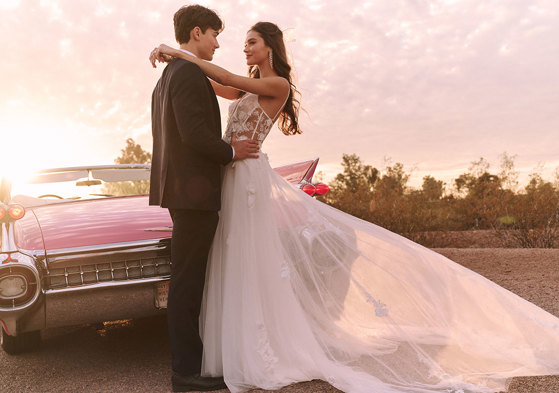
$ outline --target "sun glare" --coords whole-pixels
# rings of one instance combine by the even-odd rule
[[[10,130],[4,137],[4,143],[12,147],[3,151],[3,163],[8,163],[0,168],[0,178],[4,177],[13,182],[22,183],[35,172],[40,169],[56,166],[56,156],[59,152],[56,129],[47,125],[30,123],[24,124],[18,124],[14,122],[3,122],[2,128],[6,130]]]
[[[4,9],[8,10],[13,9],[18,7],[20,3],[20,0],[0,0],[0,9]]]

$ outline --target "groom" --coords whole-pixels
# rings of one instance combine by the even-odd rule
[[[199,318],[209,250],[217,227],[221,196],[221,168],[233,160],[257,157],[258,146],[256,141],[242,141],[230,145],[221,140],[221,124],[217,99],[210,83],[197,65],[181,59],[172,59],[164,70],[154,90],[152,97],[152,119],[153,151],[149,204],[168,208],[173,222],[171,249],[172,268],[168,300],[168,321],[173,373],[172,378],[173,391],[206,391],[226,388],[222,378],[201,377],[202,342],[199,333]],[[214,11],[198,5],[192,5],[180,8],[174,15],[175,36],[182,49],[204,60],[212,60],[214,51],[219,47],[217,37],[223,27],[223,23]]]

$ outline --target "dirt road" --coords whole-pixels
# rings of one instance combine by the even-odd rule
[[[38,352],[17,356],[8,356],[0,350],[0,392],[170,392],[170,363],[165,320],[159,318],[112,326],[99,330],[92,326],[47,330],[43,336],[43,346]],[[495,249],[439,249],[438,251],[465,266],[472,269],[552,313],[559,316],[559,250]],[[514,378],[509,393],[559,393],[559,376],[554,377]],[[333,393],[338,391],[323,381],[313,381],[286,387],[278,392],[284,393]]]

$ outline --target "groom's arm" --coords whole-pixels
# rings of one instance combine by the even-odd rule
[[[173,76],[171,87],[171,97],[173,110],[182,142],[186,144],[211,160],[224,165],[232,161],[234,154],[232,147],[214,134],[208,121],[208,109],[203,105],[209,105],[211,101],[205,78],[199,67],[192,63],[186,62]]]

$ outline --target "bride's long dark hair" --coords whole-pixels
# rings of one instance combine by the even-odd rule
[[[280,76],[288,80],[290,84],[290,93],[285,105],[279,117],[279,129],[286,135],[293,135],[303,133],[299,127],[298,118],[300,103],[294,95],[301,96],[292,82],[291,71],[291,67],[288,61],[282,32],[275,23],[267,22],[258,22],[248,31],[254,31],[260,34],[266,45],[272,49],[273,59],[273,70]],[[260,73],[258,67],[254,65],[249,67],[249,77],[260,78]]]

